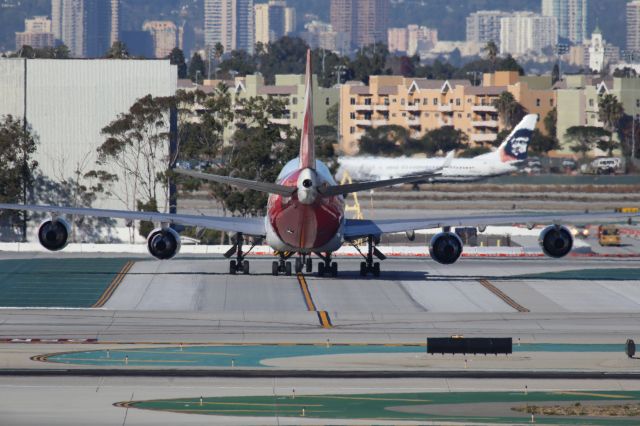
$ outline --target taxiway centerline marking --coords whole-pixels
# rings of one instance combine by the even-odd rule
[[[323,328],[332,328],[333,326],[328,312],[324,311],[318,311],[316,307],[310,292],[308,285],[304,276],[302,273],[299,273],[296,275],[308,309],[308,311],[317,313],[318,317],[320,323]]]
[[[478,282],[484,287],[498,297],[507,304],[518,311],[523,313],[531,311],[523,306],[519,304],[495,286],[487,279],[479,279]]]
[[[91,308],[98,308],[103,307],[105,303],[109,300],[112,295],[124,279],[126,275],[134,265],[135,261],[128,261],[119,272],[98,300]]]

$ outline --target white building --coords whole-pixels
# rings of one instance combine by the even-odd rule
[[[535,54],[539,54],[543,48],[556,45],[558,41],[557,18],[550,16],[543,16],[530,12],[517,12],[509,16],[501,19],[500,48],[500,54],[510,54],[514,56],[521,56],[530,53]]]
[[[292,18],[291,13],[286,11],[292,8],[287,8],[285,0],[270,0],[268,3],[256,4],[254,8],[255,20],[255,43],[260,42],[264,44],[276,41],[288,33],[287,28],[292,24],[286,20]]]
[[[143,25],[143,30],[149,32],[153,38],[154,48],[154,58],[166,58],[175,47],[183,48],[179,44],[180,37],[179,35],[180,29],[171,21],[146,21]]]
[[[388,47],[390,52],[403,52],[410,56],[417,54],[424,55],[434,48],[438,41],[438,33],[437,29],[432,29],[424,26],[410,25],[405,28],[388,28]]]
[[[36,48],[53,47],[55,39],[52,30],[52,21],[45,16],[37,16],[31,19],[25,19],[25,32],[15,32],[16,42],[16,51],[26,45]]]
[[[626,4],[626,47],[629,52],[640,53],[640,0],[633,0]]]
[[[225,52],[229,52],[233,50],[244,50],[253,54],[255,33],[254,4],[253,0],[205,0],[204,4],[205,22],[204,28],[205,38],[205,45],[210,48],[219,43],[223,45]]]
[[[590,42],[585,43],[585,65],[587,65],[591,71],[600,72],[604,70],[609,65],[617,63],[620,59],[620,49],[616,46],[609,44],[604,39],[601,31],[597,26],[592,34]]]
[[[0,116],[10,114],[17,117],[26,117],[40,141],[35,158],[44,175],[54,181],[72,178],[79,169],[85,173],[96,168],[97,148],[106,140],[100,131],[120,114],[127,112],[136,100],[150,94],[154,96],[170,96],[175,93],[177,85],[177,67],[166,60],[82,60],[8,59],[0,59]],[[128,207],[117,196],[96,201],[96,207],[122,209]],[[125,192],[121,183],[116,183],[112,191],[122,196]],[[166,194],[158,194],[161,209],[166,206]],[[107,171],[116,174],[116,169]]]
[[[492,41],[499,47],[500,45],[501,19],[510,15],[509,13],[502,11],[495,10],[491,11],[480,11],[470,14],[466,19],[466,38],[467,42],[485,44]]]
[[[556,17],[558,24],[558,36],[567,39],[576,44],[580,44],[587,39],[587,0],[542,0],[542,15]]]

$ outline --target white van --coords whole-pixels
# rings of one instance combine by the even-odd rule
[[[622,167],[622,159],[617,157],[603,157],[593,160],[590,164],[590,168],[593,173],[598,174],[612,174],[620,171]]]

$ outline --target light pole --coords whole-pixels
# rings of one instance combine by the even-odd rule
[[[340,146],[340,140],[341,110],[342,106],[341,108],[342,103],[339,97],[338,108],[338,117],[337,130],[336,128],[337,134],[337,142],[339,148]],[[341,77],[342,73],[346,70],[346,66],[344,65],[336,65],[335,68],[337,76],[337,85],[339,90],[340,90],[339,86],[341,85]]]
[[[559,80],[562,81],[561,60],[561,55],[562,55],[566,54],[569,50],[569,46],[567,44],[561,43],[557,43],[559,44],[556,44],[555,48],[557,55],[558,72],[559,76]]]
[[[635,161],[636,155],[636,143],[635,128],[635,124],[636,120],[640,119],[640,117],[637,113],[633,116],[632,123],[632,151],[631,155],[632,163],[636,162]]]

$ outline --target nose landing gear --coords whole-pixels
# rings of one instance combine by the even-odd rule
[[[272,261],[272,275],[276,276],[281,273],[287,276],[292,276],[292,264],[288,259],[295,253],[279,253],[280,259],[279,261]],[[297,263],[299,259],[296,259],[296,274],[298,271],[298,267]]]

